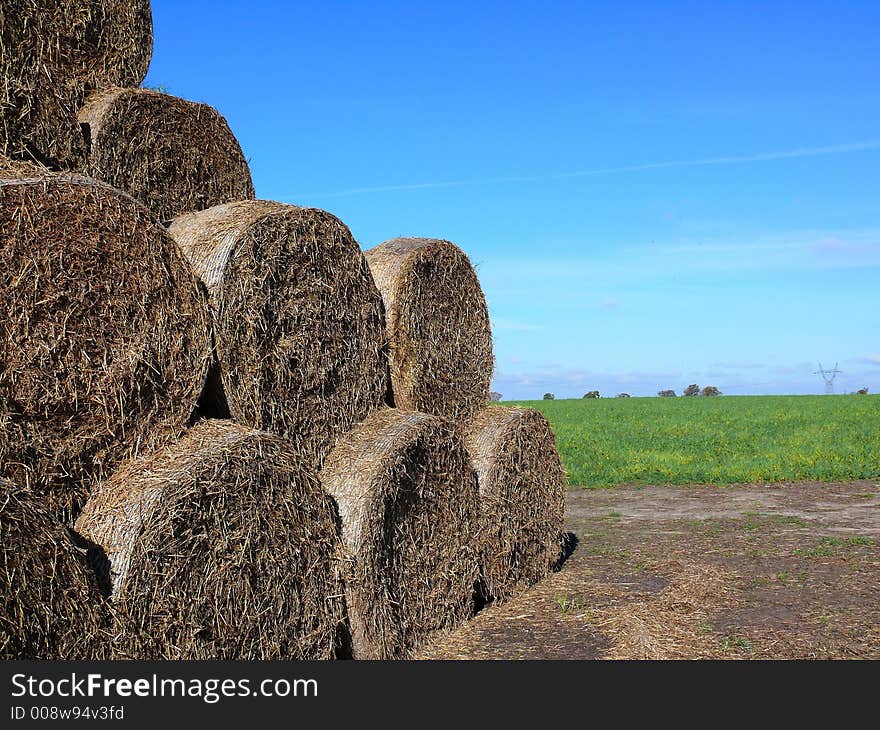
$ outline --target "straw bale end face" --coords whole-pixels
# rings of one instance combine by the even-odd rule
[[[281,438],[223,421],[203,421],[193,427],[178,443],[149,458],[130,463],[96,489],[77,522],[78,531],[98,547],[91,557],[109,579],[116,623],[114,649],[117,657],[148,659],[218,659],[222,660],[327,659],[335,655],[344,613],[339,571],[339,542],[336,509],[311,472],[302,469],[294,450]]]
[[[366,252],[368,263],[385,304],[393,400],[395,407],[443,416],[457,422],[462,422],[476,413],[488,400],[494,362],[490,324],[486,302],[474,269],[466,255],[455,245],[447,241],[419,238],[401,238],[388,241]]]
[[[478,515],[476,478],[462,443],[452,426],[442,419],[430,415],[387,409],[377,412],[350,432],[329,455],[320,474],[323,486],[337,501],[342,524],[342,537],[347,552],[346,595],[354,658],[374,659],[406,658],[437,632],[447,629],[470,617],[474,608],[474,590],[478,574],[478,554],[472,538],[477,528]]]
[[[65,523],[74,519],[91,486],[112,472],[120,462],[175,438],[185,429],[204,382],[211,354],[207,304],[196,279],[173,241],[139,203],[109,187],[78,176],[46,173],[22,178],[0,178],[0,343],[0,472],[42,495]]]
[[[224,118],[210,106],[185,100],[152,90],[115,88],[98,92],[91,96],[78,116],[88,143],[88,159],[83,172],[130,194],[149,208],[160,221],[167,221],[183,213],[203,210],[222,203],[253,199],[255,194],[249,167],[239,144]]]
[[[0,478],[0,660],[40,659],[65,660],[86,660],[107,658],[107,612],[95,578],[69,532],[34,493]]]
[[[560,557],[564,511],[564,495],[565,475],[551,427],[542,414],[532,409],[489,406],[464,426],[464,440],[478,476],[480,498],[483,595],[486,600],[504,600],[545,577]]]
[[[137,86],[144,80],[152,54],[152,14],[149,0],[4,0],[0,9],[0,72],[5,83],[0,87],[0,152],[21,159],[35,159],[55,168],[74,169],[84,162],[86,150],[75,114],[92,90],[113,86]]]
[[[177,218],[168,229],[208,289],[212,311],[218,375],[223,385],[211,384],[202,403],[207,414],[222,415],[226,408],[235,421],[274,432],[292,441],[306,462],[317,468],[338,437],[382,405],[388,382],[382,302],[363,255],[346,226],[339,219],[321,210],[296,207],[268,201],[244,201]]]

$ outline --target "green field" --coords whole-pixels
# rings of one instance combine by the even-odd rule
[[[502,405],[525,405],[542,411],[553,425],[571,486],[603,487],[633,483],[656,484],[719,484],[813,480],[829,481],[880,477],[880,396],[781,396],[607,399],[506,402]]]

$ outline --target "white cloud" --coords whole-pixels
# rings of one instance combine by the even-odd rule
[[[867,363],[876,365],[880,365],[880,353],[876,354],[871,354],[865,355],[862,359],[862,361]]]

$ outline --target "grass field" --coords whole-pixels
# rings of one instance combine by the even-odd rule
[[[645,398],[506,402],[502,405],[522,405],[536,408],[544,413],[553,426],[571,486],[605,487],[623,484],[719,484],[816,480],[827,481],[880,477],[880,396],[848,396],[724,396],[712,398]]]

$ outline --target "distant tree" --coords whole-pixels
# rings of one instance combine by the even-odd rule
[[[489,393],[489,401],[492,402],[497,402],[501,401],[503,397],[501,393],[495,392],[494,391]]]
[[[543,399],[546,400],[554,400],[555,398],[554,394],[548,392],[543,395]]]
[[[600,394],[598,390],[594,390],[586,393],[583,397],[583,398],[588,399],[600,398]]]
[[[660,397],[676,397],[676,393],[675,390],[670,389],[664,390],[659,391],[657,395]]]
[[[683,396],[690,397],[698,396],[700,393],[700,387],[696,384],[692,384],[686,387],[683,392]]]
[[[722,395],[721,391],[717,387],[713,386],[706,386],[701,390],[700,395],[705,397],[714,396],[718,396]]]
[[[858,390],[857,393],[859,395],[867,395],[869,390],[867,387]]]
[[[627,392],[623,392],[621,393],[620,393],[615,397],[620,398],[629,398],[631,397],[630,394],[626,393]]]

